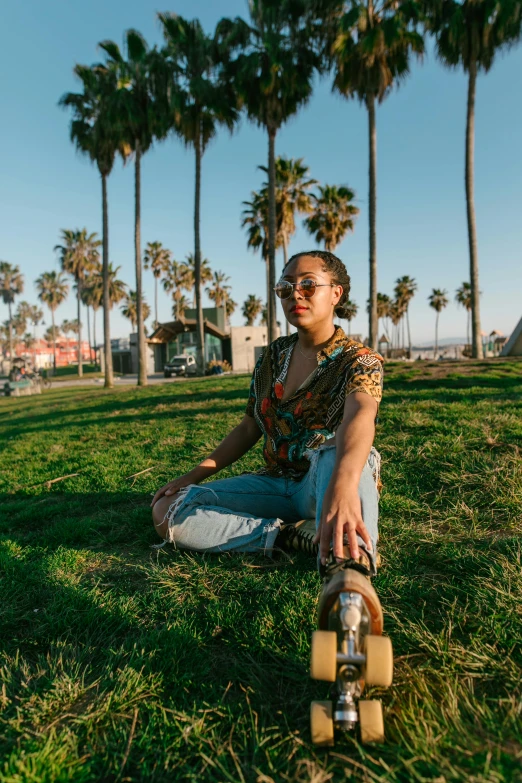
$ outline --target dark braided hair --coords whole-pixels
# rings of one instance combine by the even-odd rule
[[[350,277],[343,262],[331,252],[319,250],[313,250],[294,254],[285,265],[285,269],[292,262],[300,257],[307,256],[320,259],[322,262],[323,271],[328,272],[334,284],[342,286],[343,292],[339,301],[334,310],[335,314],[338,318],[346,318],[345,306],[349,298],[349,294],[351,285]]]

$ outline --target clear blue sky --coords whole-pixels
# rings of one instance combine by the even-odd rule
[[[143,0],[90,0],[87,4],[69,0],[4,0],[0,37],[2,120],[0,127],[2,166],[0,198],[0,258],[19,265],[26,278],[25,300],[37,301],[33,281],[42,272],[58,267],[53,249],[62,228],[84,227],[101,233],[101,186],[95,167],[76,153],[68,138],[69,116],[56,105],[62,93],[79,88],[71,71],[76,62],[89,64],[101,58],[96,44],[107,37],[121,44],[123,31],[131,26],[140,30],[151,44],[162,41],[155,12],[168,9],[190,18],[197,15],[210,33],[220,17],[246,14],[246,0],[174,0],[165,6]],[[466,81],[463,73],[444,70],[431,53],[422,64],[415,64],[407,82],[378,108],[378,240],[379,290],[391,294],[395,278],[406,273],[418,279],[419,290],[410,308],[415,340],[432,340],[435,317],[426,300],[433,287],[447,288],[452,301],[440,318],[440,337],[464,336],[466,315],[453,301],[456,287],[469,278],[464,188],[464,148]],[[522,46],[500,56],[490,73],[478,78],[476,134],[476,201],[484,331],[498,329],[509,334],[522,314],[522,265],[521,261],[522,159],[520,154]],[[368,176],[367,115],[363,107],[331,95],[329,80],[319,83],[310,104],[284,127],[277,138],[276,153],[305,159],[313,177],[324,183],[348,185],[356,190],[361,213],[353,233],[336,250],[352,274],[352,296],[361,307],[353,330],[367,334],[365,308],[368,286]],[[238,306],[250,292],[264,296],[264,267],[259,257],[248,251],[240,224],[241,204],[263,180],[257,165],[266,163],[267,143],[264,133],[244,120],[232,138],[223,131],[204,156],[202,190],[202,248],[212,267],[228,274]],[[173,138],[145,155],[142,170],[142,242],[160,240],[181,260],[193,249],[193,154]],[[133,249],[133,166],[118,163],[109,181],[110,254],[124,280],[134,288]],[[111,321],[113,337],[129,334],[129,323],[114,308]],[[300,228],[291,243],[290,252],[312,248],[315,242]],[[56,312],[58,321],[75,316],[73,297]],[[162,291],[160,319],[170,319],[170,302]],[[145,273],[145,293],[150,304],[154,300],[151,273]],[[243,323],[238,309],[231,323]]]

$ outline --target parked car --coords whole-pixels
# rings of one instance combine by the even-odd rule
[[[172,376],[181,376],[196,375],[196,362],[194,357],[189,355],[176,355],[169,360],[164,366],[164,377],[169,378]]]

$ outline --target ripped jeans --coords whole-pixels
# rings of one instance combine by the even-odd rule
[[[315,518],[317,529],[321,516],[323,498],[334,470],[335,458],[335,445],[330,445],[310,452],[310,469],[300,481],[279,477],[254,474],[245,474],[200,485],[191,485],[180,491],[167,512],[168,527],[167,540],[180,548],[203,552],[261,552],[267,555],[271,554],[281,524],[294,523],[302,519]],[[378,496],[377,485],[379,476],[380,456],[373,447],[363,470],[359,485],[363,519],[372,542],[373,553],[369,553],[374,571],[378,537]],[[365,543],[358,537],[359,546],[366,551]]]

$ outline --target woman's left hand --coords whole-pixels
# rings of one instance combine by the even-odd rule
[[[357,486],[341,486],[337,483],[328,487],[324,496],[320,524],[314,542],[320,544],[320,558],[321,564],[325,565],[333,540],[333,551],[334,557],[341,560],[345,558],[344,549],[344,535],[346,532],[351,556],[356,561],[359,557],[359,548],[357,538],[358,533],[366,545],[368,553],[372,551],[372,543],[362,517],[361,503]]]

